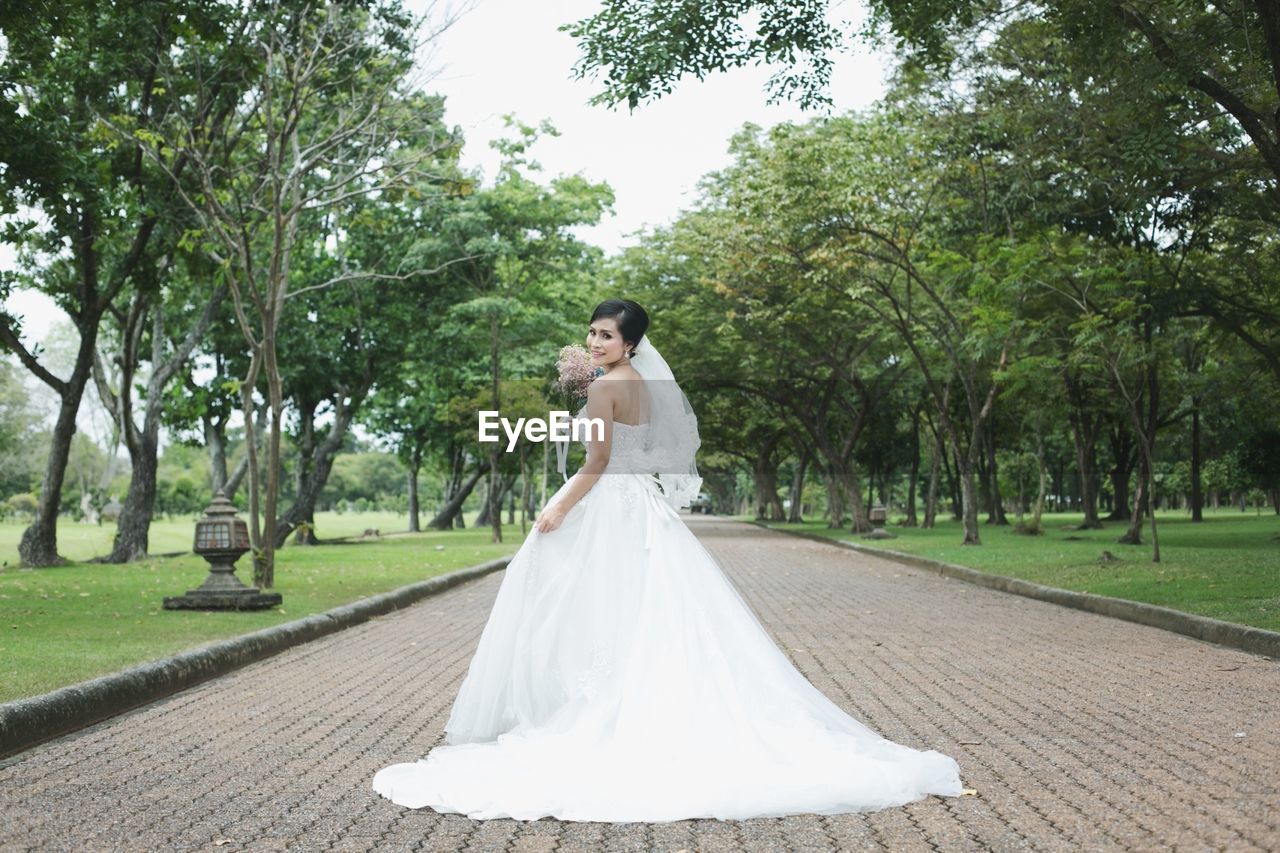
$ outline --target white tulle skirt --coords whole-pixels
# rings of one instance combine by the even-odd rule
[[[857,812],[903,804],[931,794],[958,795],[962,790],[957,762],[935,750],[919,751],[887,740],[843,711],[805,678],[775,644],[748,605],[648,476],[607,473],[571,511],[559,529],[547,534],[532,531],[510,563],[446,727],[446,742],[418,761],[390,765],[375,773],[372,788],[399,805],[486,818],[661,822],[689,818],[739,819],[792,814]]]

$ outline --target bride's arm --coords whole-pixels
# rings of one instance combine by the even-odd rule
[[[610,458],[613,428],[613,411],[617,393],[614,382],[597,380],[588,385],[588,399],[584,412],[587,418],[599,418],[603,423],[602,438],[598,441],[589,441],[587,459],[584,465],[569,481],[569,486],[556,501],[543,509],[535,524],[535,529],[545,533],[556,529],[573,506],[594,486],[605,469]],[[588,435],[594,435],[594,425],[586,424]]]

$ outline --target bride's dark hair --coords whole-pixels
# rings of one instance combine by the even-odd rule
[[[590,319],[590,323],[603,318],[614,318],[625,343],[630,344],[633,349],[644,335],[649,324],[649,318],[643,307],[634,301],[611,299],[600,303],[595,309]]]

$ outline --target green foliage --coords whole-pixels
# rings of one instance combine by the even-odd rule
[[[830,54],[838,49],[845,36],[840,27],[827,22],[827,0],[803,0],[786,3],[768,3],[743,0],[667,0],[647,3],[642,0],[608,0],[597,14],[560,28],[578,40],[583,54],[574,71],[580,79],[605,72],[604,88],[592,101],[612,105],[625,102],[630,108],[670,92],[680,78],[687,75],[701,79],[717,71],[762,62],[780,66],[768,82],[772,101],[794,96],[805,106],[831,103],[825,91],[831,68]]]
[[[334,461],[333,468],[321,497],[323,508],[335,507],[349,502],[355,502],[357,511],[363,511],[372,505],[383,506],[404,493],[406,483],[404,466],[394,454],[366,452],[355,454],[339,454]]]
[[[38,487],[40,444],[35,438],[39,431],[40,419],[35,411],[19,370],[6,360],[0,360],[0,499],[16,493],[23,493]]]
[[[9,496],[0,507],[2,511],[1,517],[24,517],[29,519],[34,517],[37,507],[37,496],[30,493],[21,493]]]
[[[1272,424],[1258,426],[1242,439],[1239,448],[1239,457],[1242,468],[1249,475],[1252,484],[1260,488],[1270,490],[1280,489],[1280,427]]]

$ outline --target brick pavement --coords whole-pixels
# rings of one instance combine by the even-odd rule
[[[0,765],[0,850],[665,850],[1210,850],[1280,850],[1280,663],[1154,629],[970,585],[884,560],[738,523],[685,516],[805,676],[841,706],[892,740],[953,755],[975,797],[937,798],[867,814],[639,824],[485,821],[400,808],[368,788],[373,772],[387,764],[421,756],[437,743],[502,576],[499,572],[442,593],[407,609],[298,647],[210,682],[12,757]]]

